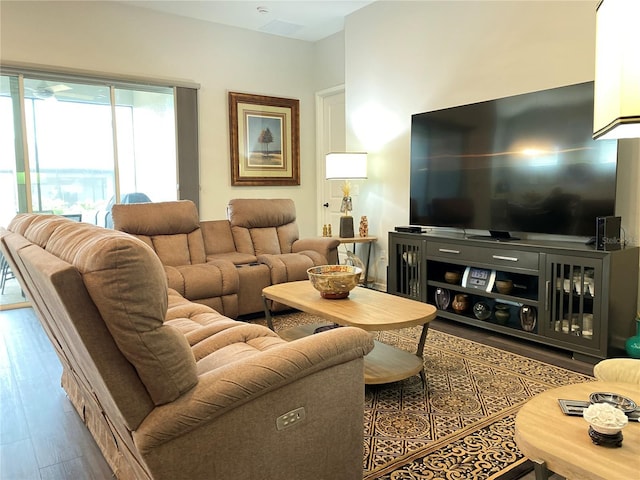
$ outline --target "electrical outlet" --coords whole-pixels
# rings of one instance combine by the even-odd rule
[[[280,416],[276,420],[276,424],[277,430],[282,430],[287,428],[305,419],[306,415],[304,407],[299,407]]]
[[[380,253],[379,257],[379,261],[384,262],[388,259],[387,258],[386,250],[382,250]]]

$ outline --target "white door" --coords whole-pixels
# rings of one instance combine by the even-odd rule
[[[317,133],[318,189],[318,203],[320,210],[318,217],[319,221],[318,231],[322,233],[324,225],[331,224],[332,236],[338,236],[341,212],[340,208],[342,200],[342,180],[325,180],[325,154],[332,152],[344,152],[346,147],[346,134],[345,99],[344,86],[340,86],[320,92],[316,95],[317,119]]]

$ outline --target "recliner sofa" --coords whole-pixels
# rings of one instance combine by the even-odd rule
[[[307,268],[337,262],[339,241],[335,238],[323,237],[299,239],[295,206],[291,199],[232,199],[228,205],[228,218],[223,220],[200,221],[197,208],[193,202],[187,200],[155,203],[119,204],[113,206],[112,214],[115,229],[134,235],[153,249],[165,267],[169,286],[190,300],[207,305],[232,318],[263,311],[262,288],[274,284],[307,279]],[[272,310],[282,310],[285,306],[271,305]]]
[[[19,214],[6,229],[0,227],[0,246],[33,306],[63,365],[62,385],[118,479],[198,480],[235,479],[357,480],[362,478],[364,386],[363,356],[374,346],[367,332],[347,326],[287,343],[267,327],[233,320],[204,305],[190,302],[168,287],[165,269],[154,251],[142,241],[124,233],[50,215]]]

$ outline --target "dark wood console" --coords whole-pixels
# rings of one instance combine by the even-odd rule
[[[624,353],[624,340],[635,333],[634,326],[638,289],[639,247],[630,247],[615,251],[601,251],[580,243],[556,241],[499,241],[465,238],[461,235],[403,233],[389,232],[389,249],[388,292],[438,306],[438,316],[571,351],[575,358],[592,362]],[[467,295],[468,307],[463,311],[453,309],[455,295]],[[498,291],[496,283],[510,280],[513,288],[507,293]],[[491,315],[484,319],[473,307],[482,302]],[[452,284],[444,279],[447,272],[459,272],[459,278]],[[505,311],[496,315],[496,306]]]

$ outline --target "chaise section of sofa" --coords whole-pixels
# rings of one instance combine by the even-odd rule
[[[345,327],[287,343],[266,327],[235,321],[205,305],[189,301],[168,286],[165,269],[157,255],[144,241],[124,233],[47,215],[20,214],[0,234],[0,247],[28,296],[63,365],[62,384],[119,479],[213,479],[246,478],[277,479],[359,479],[362,475],[363,404],[364,400],[363,356],[372,349],[372,341],[363,330]],[[299,413],[301,420],[283,428],[280,419],[292,410]]]

